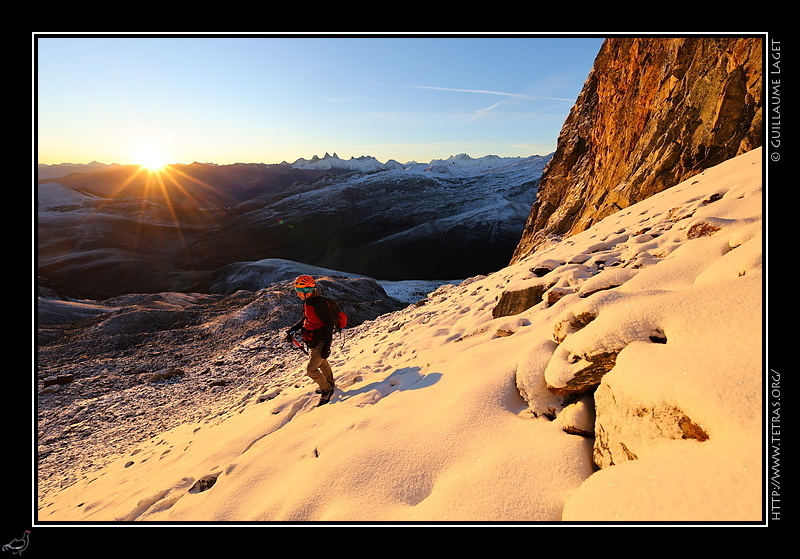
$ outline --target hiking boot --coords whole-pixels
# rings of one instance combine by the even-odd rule
[[[328,390],[322,390],[321,392],[321,396],[318,405],[319,406],[329,403],[334,392],[333,388]]]
[[[335,389],[336,388],[335,383],[331,382],[330,384],[329,382],[331,392],[333,392]],[[314,392],[317,394],[322,394],[323,392],[324,391],[320,388],[319,388]]]

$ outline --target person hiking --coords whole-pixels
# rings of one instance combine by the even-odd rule
[[[317,383],[321,397],[318,405],[329,403],[335,388],[335,382],[332,370],[328,360],[337,319],[327,299],[321,295],[314,279],[308,275],[300,275],[294,282],[295,292],[303,302],[303,317],[287,331],[287,339],[291,339],[292,332],[301,331],[303,339],[309,349],[310,358],[306,368],[306,374]]]

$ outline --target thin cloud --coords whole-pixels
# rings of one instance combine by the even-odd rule
[[[421,89],[426,89],[446,91],[470,93],[474,93],[495,95],[507,97],[527,99],[529,100],[544,99],[562,101],[574,101],[571,99],[542,96],[537,96],[504,92],[491,90],[469,89],[450,88],[434,86],[412,85],[410,87]]]
[[[344,96],[346,97],[332,98],[325,98],[327,97],[320,98],[321,101],[327,103],[337,103],[349,101],[354,99],[354,97],[352,96]]]
[[[538,96],[505,92],[492,90],[471,89],[449,88],[436,86],[410,85],[415,88],[464,93],[489,94],[502,97],[504,98],[486,107],[475,110],[473,113],[462,125],[470,124],[478,120],[491,117],[499,112],[498,109],[511,103],[515,100],[533,101],[540,100],[546,100],[562,102],[570,102],[575,101],[571,99],[543,96]],[[516,118],[528,118],[532,113],[521,113],[516,115]]]

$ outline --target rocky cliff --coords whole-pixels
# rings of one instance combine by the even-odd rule
[[[533,207],[512,262],[516,262],[543,245],[551,236],[569,236],[582,231],[608,215],[659,192],[727,159],[762,145],[762,38],[611,38],[604,43],[581,93],[561,131],[557,150],[545,172]]]

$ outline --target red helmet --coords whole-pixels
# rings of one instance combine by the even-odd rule
[[[316,287],[316,283],[313,277],[309,275],[302,275],[297,277],[294,284],[295,289],[301,289],[314,288]]]

